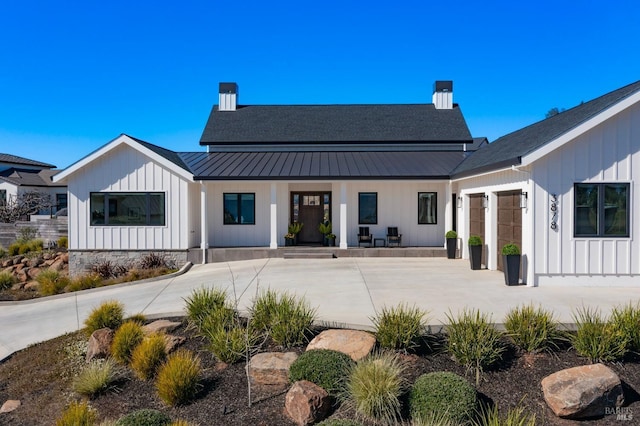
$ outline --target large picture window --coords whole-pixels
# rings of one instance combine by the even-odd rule
[[[91,214],[90,221],[91,225],[104,226],[164,226],[166,222],[165,219],[165,193],[153,192],[99,192],[101,193],[90,193],[90,204]]]
[[[360,192],[359,195],[359,203],[358,208],[359,216],[359,224],[378,224],[377,211],[377,193],[373,192]]]
[[[224,193],[224,224],[255,224],[255,193]]]
[[[574,191],[575,216],[574,231],[574,236],[579,237],[629,237],[629,191],[630,185],[626,183],[607,183],[593,184],[575,184]]]
[[[437,193],[433,192],[418,192],[418,224],[437,224]]]
[[[0,191],[0,206],[2,206],[6,204],[7,200],[7,191],[3,189],[1,190]]]

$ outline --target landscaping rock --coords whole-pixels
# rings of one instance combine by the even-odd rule
[[[308,381],[299,381],[294,383],[286,395],[285,402],[285,410],[288,416],[299,426],[304,426],[314,424],[326,418],[329,413],[331,406],[331,400],[328,394],[325,390],[313,383]]]
[[[22,289],[26,291],[38,291],[39,285],[40,284],[36,281],[31,281],[27,282],[22,282]]]
[[[166,333],[172,331],[182,324],[179,322],[174,322],[167,320],[158,320],[144,326],[143,327],[143,331],[146,335],[151,334],[158,332]]]
[[[29,279],[35,279],[41,271],[41,269],[37,267],[32,267],[27,270],[27,275]]]
[[[608,408],[612,412],[624,403],[624,395],[620,379],[611,369],[602,364],[589,365],[571,368],[559,371],[544,378],[541,383],[545,400],[549,406],[558,417],[577,419],[605,415]]]
[[[184,343],[186,338],[177,336],[170,335],[166,335],[164,336],[165,342],[165,350],[167,354],[171,353],[176,347]]]
[[[355,362],[370,354],[374,347],[376,342],[375,336],[368,332],[356,330],[352,330],[331,329],[322,332],[311,341],[305,350],[320,349],[328,349],[337,351],[348,354]]]
[[[259,385],[288,385],[289,381],[289,369],[291,365],[298,357],[296,353],[292,352],[280,353],[282,352],[267,352],[257,354],[250,360],[249,367],[249,374],[251,383]]]
[[[59,272],[60,271],[64,269],[65,263],[63,259],[62,258],[58,258],[49,268],[49,269],[54,270]]]
[[[87,363],[96,358],[106,358],[110,353],[110,347],[113,340],[114,332],[108,328],[103,328],[93,332],[89,339],[88,347],[85,359]]]
[[[0,408],[0,414],[3,413],[7,413],[11,412],[15,410],[21,406],[21,401],[19,400],[7,400]]]

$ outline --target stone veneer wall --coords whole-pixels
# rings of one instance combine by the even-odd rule
[[[69,274],[73,276],[89,272],[94,264],[110,261],[114,263],[125,265],[135,265],[138,259],[150,253],[152,253],[165,256],[167,263],[170,267],[180,268],[187,263],[187,250],[129,250],[125,251],[121,250],[69,250]]]

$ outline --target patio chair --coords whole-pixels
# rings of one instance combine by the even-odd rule
[[[358,239],[358,243],[359,247],[364,243],[368,244],[370,248],[371,247],[373,242],[373,234],[369,234],[369,227],[359,227]]]
[[[399,247],[401,244],[402,236],[403,235],[398,233],[398,227],[388,227],[387,233],[386,238],[387,236],[387,247],[391,247],[392,243]]]

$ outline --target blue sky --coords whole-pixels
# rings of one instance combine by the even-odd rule
[[[640,2],[629,0],[564,2],[556,1],[366,1],[191,1],[55,1],[6,0],[0,8],[0,151],[48,162],[64,168],[123,133],[178,151],[200,151],[198,141],[212,105],[217,102],[217,86],[220,81],[236,81],[240,85],[240,104],[429,103],[434,80],[454,80],[454,102],[459,103],[473,135],[496,138],[541,119],[552,107],[569,108],[640,79]]]

